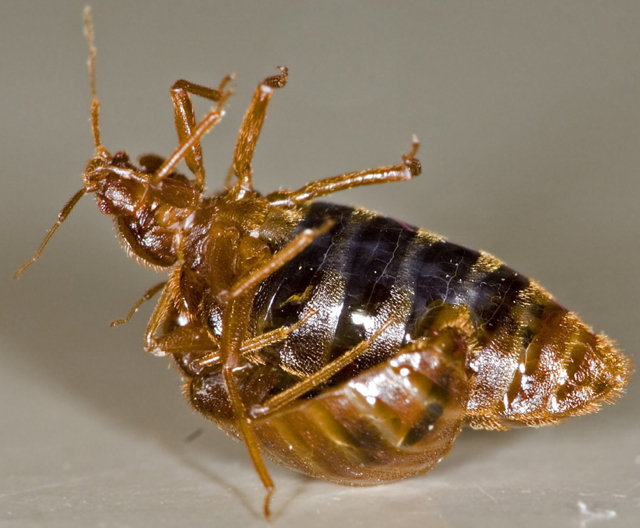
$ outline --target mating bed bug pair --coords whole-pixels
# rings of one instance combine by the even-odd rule
[[[545,290],[486,253],[461,247],[433,234],[365,210],[312,201],[319,197],[356,186],[408,180],[421,173],[417,138],[400,163],[312,182],[297,190],[260,195],[252,187],[252,157],[272,94],[287,84],[287,68],[259,84],[242,124],[225,190],[211,196],[203,196],[205,179],[200,140],[222,118],[231,76],[214,89],[180,80],[171,88],[179,146],[168,159],[146,154],[135,165],[123,151],[111,155],[100,141],[95,75],[95,49],[89,10],[85,10],[85,30],[90,45],[91,119],[95,150],[84,174],[84,185],[65,206],[34,257],[16,272],[18,276],[39,257],[45,245],[81,197],[93,192],[101,212],[111,215],[125,250],[140,263],[168,274],[168,279],[149,289],[128,315],[157,293],[161,295],[145,334],[145,349],[156,355],[170,355],[184,380],[184,392],[193,407],[246,445],[255,468],[266,489],[265,516],[274,487],[262,456],[307,474],[343,484],[370,485],[398,480],[431,469],[448,451],[463,426],[503,430],[515,425],[542,426],[596,410],[622,393],[631,376],[631,363],[603,334],[595,335],[576,315],[558,304]],[[197,123],[190,96],[202,96],[216,105]],[[176,165],[184,159],[193,179],[176,172]]]

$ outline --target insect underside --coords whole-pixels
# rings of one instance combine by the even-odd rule
[[[84,12],[90,51],[94,153],[85,171],[83,188],[70,199],[34,257],[17,272],[18,276],[39,257],[48,240],[83,195],[94,192],[100,211],[113,217],[119,237],[128,253],[141,263],[168,274],[168,279],[149,289],[124,321],[146,300],[161,293],[145,335],[146,350],[157,355],[171,355],[185,382],[184,392],[193,407],[245,444],[267,492],[264,508],[267,516],[274,487],[262,455],[305,473],[344,484],[368,485],[401,479],[430,469],[448,452],[463,425],[487,429],[507,429],[514,425],[542,426],[593,411],[622,394],[632,372],[631,363],[604,334],[596,335],[574,314],[560,305],[538,284],[517,273],[487,253],[463,248],[431,233],[361,209],[312,201],[316,198],[356,186],[408,180],[420,174],[417,138],[401,163],[314,181],[295,191],[279,191],[263,196],[253,190],[251,161],[273,91],[286,85],[287,68],[259,84],[241,127],[225,190],[206,197],[200,140],[222,117],[230,76],[216,90],[179,79],[171,88],[179,147],[168,159],[146,154],[135,166],[124,152],[110,154],[100,141],[94,70],[95,52],[89,11]],[[216,104],[198,124],[194,116],[190,95],[202,96]],[[174,169],[183,158],[194,177],[189,179]]]

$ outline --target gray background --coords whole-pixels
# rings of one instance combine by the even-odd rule
[[[219,188],[231,159],[236,132],[255,85],[282,63],[290,68],[290,85],[275,94],[255,159],[255,184],[261,190],[299,186],[312,179],[398,161],[414,131],[422,141],[423,174],[417,181],[341,193],[334,200],[362,205],[446,235],[465,245],[490,251],[523,273],[540,281],[562,302],[637,357],[640,292],[639,196],[640,190],[640,6],[637,1],[435,2],[198,2],[94,2],[103,141],[111,151],[170,153],[176,144],[169,87],[178,77],[214,86],[225,73],[239,72],[238,95],[229,103],[227,117],[204,142],[209,189]],[[179,379],[163,361],[142,352],[142,333],[153,306],[145,306],[129,325],[110,330],[107,322],[122,315],[158,277],[127,259],[114,238],[110,223],[88,198],[81,202],[40,259],[19,281],[11,281],[12,272],[32,254],[63,204],[81,185],[81,172],[93,148],[88,124],[89,96],[81,18],[83,2],[5,1],[0,6],[1,299],[0,334],[0,526],[260,526],[263,491],[244,450],[191,411],[181,397]],[[274,503],[276,526],[430,526],[636,526],[640,516],[640,390],[637,378],[618,405],[554,428],[500,432],[464,431],[450,456],[431,473],[398,484],[366,489],[338,487],[271,466],[278,489]],[[197,429],[203,433],[191,442],[186,438]]]

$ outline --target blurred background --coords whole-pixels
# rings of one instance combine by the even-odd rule
[[[605,331],[636,359],[640,326],[640,176],[640,3],[633,1],[521,1],[309,2],[115,1],[93,1],[102,138],[109,151],[125,150],[134,158],[149,151],[167,156],[177,145],[169,88],[178,77],[214,87],[225,74],[238,72],[237,94],[228,104],[226,117],[203,142],[209,191],[219,190],[231,160],[237,131],[256,84],[282,64],[290,67],[289,85],[274,96],[254,161],[255,186],[261,191],[299,187],[310,180],[399,161],[415,132],[421,140],[422,177],[412,182],[352,190],[332,197],[336,202],[361,205],[439,233],[465,245],[489,251],[542,284],[598,331]],[[0,526],[260,526],[263,491],[242,445],[230,440],[189,409],[180,394],[180,380],[166,362],[143,352],[142,335],[153,306],[148,302],[127,326],[109,328],[159,277],[128,259],[114,238],[110,220],[99,213],[92,198],[81,201],[36,264],[17,282],[11,275],[33,253],[65,202],[81,185],[81,174],[94,149],[88,121],[90,100],[81,1],[54,2],[25,0],[0,5],[0,150],[2,162],[0,292]],[[626,396],[615,406],[555,428],[501,432],[464,431],[449,457],[430,473],[393,485],[363,489],[339,487],[270,466],[278,488],[273,505],[277,526],[455,526],[637,526],[640,515],[640,391],[634,378]],[[198,100],[198,117],[209,107]]]

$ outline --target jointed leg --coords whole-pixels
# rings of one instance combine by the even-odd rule
[[[223,113],[222,108],[227,99],[232,95],[232,92],[221,92],[217,106],[211,109],[195,127],[191,129],[191,122],[187,128],[180,129],[185,124],[181,121],[182,117],[178,116],[176,123],[179,135],[185,133],[185,138],[174,152],[165,160],[163,164],[152,177],[152,183],[157,184],[164,178],[170,174],[181,159],[193,156],[193,163],[196,170],[196,184],[200,190],[204,183],[204,172],[201,165],[198,165],[198,160],[194,153],[194,149],[199,143],[201,138],[210,131],[213,126],[222,119]],[[221,84],[222,88],[230,77],[226,77]],[[201,174],[201,182],[199,178],[198,174]],[[189,128],[190,134],[186,133]]]
[[[329,231],[336,223],[332,220],[327,220],[320,227],[312,229],[307,229],[299,234],[286,246],[275,254],[261,266],[251,271],[249,275],[243,278],[239,281],[228,291],[219,293],[218,297],[221,302],[226,302],[244,295],[247,291],[258,286],[262,282],[293,259],[311,244],[315,238]]]
[[[285,86],[288,73],[287,67],[279,67],[281,74],[267,78],[257,87],[251,104],[246,112],[240,129],[233,160],[233,171],[239,179],[240,188],[238,192],[242,193],[252,190],[252,169],[251,164],[255,148],[266,114],[268,104],[274,90]]]
[[[220,365],[222,361],[221,356],[219,339],[207,328],[196,326],[174,328],[169,334],[162,335],[153,339],[155,348],[166,354],[181,354],[189,352],[201,352],[205,355],[195,361],[195,365],[200,369]],[[265,364],[264,359],[260,357],[259,352],[264,348],[283,341],[294,331],[299,328],[315,315],[315,311],[311,310],[292,325],[277,328],[244,341],[240,347],[239,352],[243,360],[255,364]]]
[[[184,142],[191,136],[196,125],[196,121],[190,94],[202,97],[218,103],[225,98],[224,87],[233,77],[228,75],[223,80],[217,90],[183,80],[177,80],[171,88],[171,95],[173,102],[176,128],[180,144]],[[204,186],[204,178],[205,174],[202,159],[201,145],[197,141],[186,154],[185,159],[187,165],[195,176],[197,188],[201,190]]]
[[[466,353],[476,346],[475,331],[468,311],[465,307],[457,306],[443,306],[434,317],[428,335],[417,339],[399,350],[395,356],[405,353],[426,351],[430,350],[439,357],[441,362],[451,362],[463,377]],[[396,321],[389,319],[371,336],[313,374],[286,390],[272,397],[262,404],[253,406],[250,411],[251,418],[260,419],[267,417],[329,379],[335,374],[352,363],[369,350],[371,344]]]
[[[218,340],[204,328],[194,325],[174,328],[170,333],[161,335],[156,337],[156,333],[167,317],[171,316],[179,294],[180,268],[177,268],[168,280],[151,288],[136,305],[125,320],[114,321],[114,323],[126,322],[141,303],[150,298],[163,288],[162,294],[148,324],[145,333],[145,350],[156,355],[162,355],[200,351],[206,354],[213,350],[219,350]]]
[[[307,313],[291,326],[284,326],[243,341],[240,347],[239,352],[243,359],[255,364],[264,364],[264,362],[257,354],[265,347],[284,341],[289,335],[311,319],[317,312],[310,309]],[[202,367],[218,365],[221,361],[219,348],[197,361],[198,365]]]
[[[153,326],[149,325],[145,334],[145,341],[147,350],[156,354],[183,354],[188,352],[203,351],[209,357],[216,354],[219,358],[219,345],[215,337],[211,339],[210,334],[205,328],[191,327],[186,328],[180,327],[173,329],[170,333],[155,337],[155,334],[163,320],[168,316],[173,303],[172,293],[168,292],[167,296],[160,301],[152,317]],[[128,322],[143,303],[149,300],[157,293],[165,287],[169,281],[163,281],[150,288],[134,305],[125,318],[112,321],[110,326],[114,327]],[[212,350],[217,351],[212,354]]]
[[[275,488],[261,455],[257,440],[251,426],[251,420],[247,414],[246,409],[237,385],[233,370],[241,363],[240,347],[245,338],[249,323],[255,292],[255,290],[229,302],[225,308],[223,316],[223,330],[221,338],[221,360],[223,365],[222,372],[224,382],[228,393],[236,424],[248,450],[254,466],[267,492],[264,504],[264,516],[270,518],[270,500]]]
[[[254,418],[263,418],[275,412],[329,379],[341,370],[352,363],[368,351],[371,345],[393,322],[391,319],[387,321],[375,332],[371,336],[323,367],[319,370],[288,389],[274,396],[261,405],[251,407],[251,415]]]
[[[132,317],[144,302],[148,301],[166,285],[168,281],[164,281],[155,285],[146,292],[134,305],[129,312],[125,318],[112,321],[110,324],[111,328],[119,325],[128,323]]]
[[[421,164],[415,156],[419,146],[418,138],[414,135],[411,152],[403,157],[403,164],[399,165],[382,167],[351,173],[311,182],[300,189],[295,191],[277,191],[268,195],[267,198],[272,205],[289,207],[306,202],[319,197],[340,191],[359,186],[409,180],[421,174]]]
[[[162,293],[145,331],[144,339],[146,351],[155,355],[166,355],[167,353],[161,345],[160,341],[154,337],[159,327],[169,314],[174,303],[174,300],[179,287],[180,272],[180,268],[176,268],[170,277],[165,283]],[[147,294],[153,290],[152,288]]]

